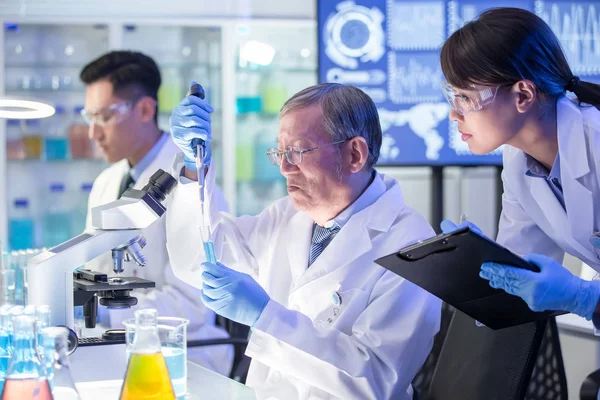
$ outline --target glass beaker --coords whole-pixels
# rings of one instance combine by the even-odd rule
[[[154,399],[175,400],[174,392],[166,362],[161,350],[161,343],[158,332],[158,312],[154,309],[143,309],[135,312],[135,331],[125,378],[121,391],[120,400],[133,400]]]
[[[43,333],[44,329],[48,328],[50,323],[50,307],[47,305],[41,305],[36,307],[36,311],[37,319],[36,323],[37,339],[37,347],[38,355],[42,364],[42,367],[51,386],[53,381],[51,380],[54,346],[54,342],[45,337]],[[48,347],[52,351],[48,352]]]
[[[25,315],[19,315],[13,319],[13,350],[2,395],[2,400],[20,399],[53,400],[49,385],[41,366],[36,349],[35,319]]]
[[[48,380],[52,379],[52,393],[55,400],[81,400],[70,371],[69,360],[67,354],[69,330],[64,327],[50,327],[42,329],[43,340],[45,344],[44,359],[45,366],[50,365],[50,372],[48,375]]]
[[[176,396],[178,400],[185,399],[187,392],[187,326],[190,320],[174,317],[157,317],[158,334],[161,344],[161,351],[165,359],[173,388]],[[136,329],[135,319],[131,318],[122,322],[124,323],[126,332],[126,344],[127,358],[129,358],[135,337]]]

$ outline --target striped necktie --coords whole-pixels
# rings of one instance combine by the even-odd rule
[[[318,225],[315,225],[311,242],[309,257],[309,267],[323,251],[331,241],[335,235],[339,232],[340,228],[339,226],[334,226],[330,228],[322,227]]]

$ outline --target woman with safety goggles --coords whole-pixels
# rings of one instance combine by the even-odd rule
[[[533,311],[564,310],[594,320],[596,326],[600,328],[600,281],[585,281],[573,275],[561,265],[566,251],[600,272],[600,117],[600,86],[580,80],[570,68],[556,36],[543,20],[529,11],[513,8],[499,8],[485,11],[476,19],[455,32],[444,44],[441,53],[441,66],[446,79],[442,89],[451,106],[450,119],[456,122],[463,139],[475,154],[485,154],[504,145],[502,175],[504,190],[497,242],[539,267],[539,273],[493,263],[483,263],[479,276],[490,281],[491,286],[523,298]],[[442,228],[446,233],[457,228],[451,221],[443,221]]]

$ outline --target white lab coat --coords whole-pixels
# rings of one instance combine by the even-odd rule
[[[147,266],[140,267],[132,261],[125,264],[125,276],[131,275],[156,282],[156,289],[138,290],[131,293],[138,299],[138,305],[129,309],[121,310],[108,310],[111,328],[123,328],[122,321],[133,316],[136,309],[145,308],[156,308],[161,316],[183,317],[190,320],[187,330],[189,340],[224,338],[229,337],[225,331],[214,325],[215,315],[213,311],[205,307],[201,300],[199,290],[176,277],[171,269],[166,246],[165,216],[142,231],[148,243],[142,251],[147,259]],[[112,165],[101,173],[95,181],[89,196],[86,230],[91,229],[91,208],[117,200],[118,192],[123,176],[128,170],[127,160],[122,160]],[[220,373],[227,375],[231,368],[233,357],[233,349],[229,346],[213,346],[209,347],[190,348],[188,352],[189,359]],[[160,168],[169,173],[178,148],[169,137],[165,142],[156,157],[142,173],[132,188],[139,189],[144,187],[153,173]],[[110,251],[86,264],[86,268],[113,275],[111,255]],[[227,204],[220,198],[215,206],[223,210],[227,210]]]
[[[375,264],[373,260],[391,253],[411,243],[434,236],[434,232],[424,218],[405,205],[399,184],[393,179],[379,175],[376,179],[383,179],[387,190],[374,204],[352,216],[314,263],[307,268],[313,221],[306,213],[297,211],[288,196],[278,200],[257,216],[233,217],[210,208],[209,213],[217,256],[225,265],[251,274],[272,298],[253,328],[246,354],[253,359],[246,384],[256,389],[259,398],[288,400],[361,399],[412,399],[411,381],[431,350],[434,335],[439,331],[440,301],[420,288]],[[197,231],[189,221],[187,210],[196,207],[196,184],[180,184],[171,196],[170,212],[167,218],[167,243],[175,273],[197,286],[201,285],[199,264],[193,260],[200,248]],[[206,181],[209,200],[214,186],[214,168],[210,167]],[[332,297],[337,292],[341,297],[341,306],[335,307]],[[179,156],[173,171],[181,171],[182,164]]]
[[[497,241],[517,254],[539,253],[553,258],[562,264],[565,252],[578,258],[600,272],[600,249],[595,249],[590,242],[591,235],[600,228],[600,111],[591,106],[580,107],[564,96],[557,102],[557,125],[560,162],[560,174],[566,207],[565,211],[544,179],[525,175],[527,169],[525,153],[511,146],[506,146],[503,158],[504,169],[502,175],[504,190],[502,202],[503,208],[500,220]]]

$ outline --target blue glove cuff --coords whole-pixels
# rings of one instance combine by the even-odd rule
[[[260,318],[260,317],[264,311],[264,310],[269,302],[270,301],[270,297],[267,296],[267,297],[264,302],[264,303],[260,309],[258,314],[255,320],[251,323],[250,327],[253,328]]]
[[[591,320],[595,309],[600,299],[600,281],[596,280],[590,281],[580,279],[579,286],[576,296],[573,309],[567,310],[582,317]]]
[[[191,152],[189,154],[186,150],[186,152],[183,152],[184,156],[184,161],[185,167],[191,170],[196,171],[196,163],[195,158]],[[206,153],[203,161],[203,165],[208,166],[206,165],[210,165],[212,153],[210,146],[208,146],[207,149],[207,153]]]
[[[194,159],[190,160],[187,156],[184,155],[184,164],[187,169],[194,171],[196,171],[196,164]]]

